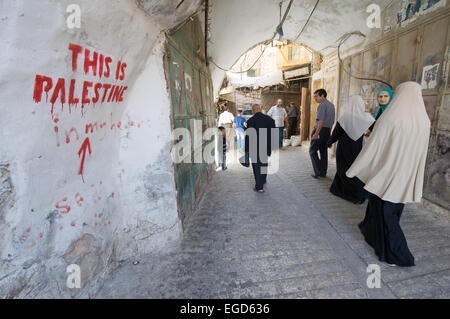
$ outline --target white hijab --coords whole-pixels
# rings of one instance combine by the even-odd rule
[[[430,132],[430,123],[423,100],[421,87],[418,83],[409,81],[399,85],[390,105],[376,123],[370,137],[352,166],[346,173],[348,177],[356,176],[366,184],[364,189],[386,201],[397,203],[420,202],[422,197],[425,164],[427,155]]]
[[[344,109],[343,113],[338,121],[340,125],[352,140],[357,141],[368,129],[372,125],[375,120],[371,114],[365,111],[365,105],[363,99],[359,94],[350,96],[347,104]]]

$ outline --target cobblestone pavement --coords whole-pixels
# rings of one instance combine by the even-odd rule
[[[450,222],[425,211],[421,206],[407,205],[401,223],[411,249],[416,259],[416,266],[411,268],[392,267],[378,261],[371,248],[365,242],[357,226],[364,216],[366,204],[355,205],[332,195],[328,190],[335,172],[334,160],[331,160],[327,179],[316,180],[311,177],[312,167],[305,147],[290,147],[280,152],[280,172],[269,176],[265,194],[259,194],[252,191],[254,184],[252,171],[237,164],[229,164],[227,171],[217,173],[211,182],[198,208],[189,221],[180,247],[168,254],[141,258],[141,263],[135,267],[130,260],[117,269],[95,297],[100,298],[450,298]],[[366,282],[368,277],[367,268],[368,264],[378,264],[381,268],[381,288],[368,289]]]

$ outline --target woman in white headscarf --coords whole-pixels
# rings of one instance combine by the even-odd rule
[[[365,105],[361,96],[357,95],[349,96],[348,102],[344,108],[343,113],[338,120],[336,125],[328,142],[328,148],[337,141],[336,160],[337,171],[332,184],[330,188],[330,192],[339,197],[357,204],[362,204],[367,197],[367,192],[363,189],[364,185],[358,178],[348,178],[345,174],[357,157],[361,150],[363,145],[363,136],[375,120],[371,114],[365,111]]]
[[[375,125],[371,135],[358,157],[347,172],[348,177],[357,177],[365,184],[365,188],[370,194],[365,218],[359,226],[366,240],[374,249],[379,259],[392,265],[405,266],[414,266],[414,257],[408,248],[406,239],[400,226],[400,219],[405,203],[420,202],[422,197],[424,172],[430,133],[430,122],[424,104],[420,85],[415,82],[406,82],[399,85],[391,105],[384,112]]]

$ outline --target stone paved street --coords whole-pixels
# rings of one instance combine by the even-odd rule
[[[181,246],[170,254],[140,257],[140,264],[135,266],[129,260],[116,270],[95,297],[100,298],[430,298],[450,298],[450,223],[441,217],[437,217],[417,205],[407,205],[401,223],[411,249],[416,259],[416,266],[411,268],[391,267],[377,260],[372,250],[365,242],[357,226],[364,216],[366,204],[357,206],[333,196],[328,190],[335,172],[333,159],[326,179],[316,180],[310,176],[312,170],[309,156],[304,147],[294,148],[290,147],[280,153],[280,172],[269,176],[265,194],[258,194],[252,191],[253,177],[251,170],[236,164],[230,164],[226,172],[217,172],[195,214],[190,218]],[[369,289],[366,284],[367,276],[366,267],[374,263],[380,265],[382,284],[381,289]]]

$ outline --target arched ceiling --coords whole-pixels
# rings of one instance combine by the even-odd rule
[[[271,38],[280,20],[280,0],[210,0],[211,4],[210,39],[208,50],[209,55],[220,67],[229,68],[245,52],[255,44]],[[331,45],[335,45],[336,40],[346,33],[356,30],[366,34],[370,31],[366,24],[370,13],[365,12],[370,4],[378,4],[382,10],[393,0],[320,0],[316,9],[303,33],[296,42],[303,44],[317,51],[325,53],[324,48]],[[284,39],[294,40],[304,25],[317,0],[294,0],[288,16],[283,27]],[[218,69],[214,65],[210,65],[216,94],[224,76],[224,72]],[[283,0],[282,14],[286,9],[290,0]],[[348,41],[360,42],[361,38],[356,37]]]
[[[137,6],[146,12],[146,14],[162,28],[167,29],[174,27],[186,19],[194,13],[200,10],[204,0],[134,0]]]
[[[208,54],[218,65],[224,68],[230,68],[239,57],[257,43],[263,42],[271,38],[280,20],[280,1],[282,1],[282,15],[289,4],[289,0],[209,0],[210,6],[210,22],[209,31]],[[366,11],[369,4],[379,4],[381,11],[392,1],[399,0],[320,0],[316,9],[303,33],[296,42],[307,46],[322,53],[326,53],[325,47],[336,45],[336,40],[346,33],[353,31],[359,31],[367,35],[370,30],[367,26],[367,20],[370,14]],[[203,21],[203,0],[134,0],[150,17],[164,29],[172,28],[195,12],[200,12],[199,16]],[[283,27],[284,39],[295,40],[303,27],[316,3],[316,0],[294,0],[289,13]],[[225,73],[211,64],[210,67],[212,74],[215,94],[217,93]],[[361,38],[353,37],[347,44],[352,45],[361,42]]]

